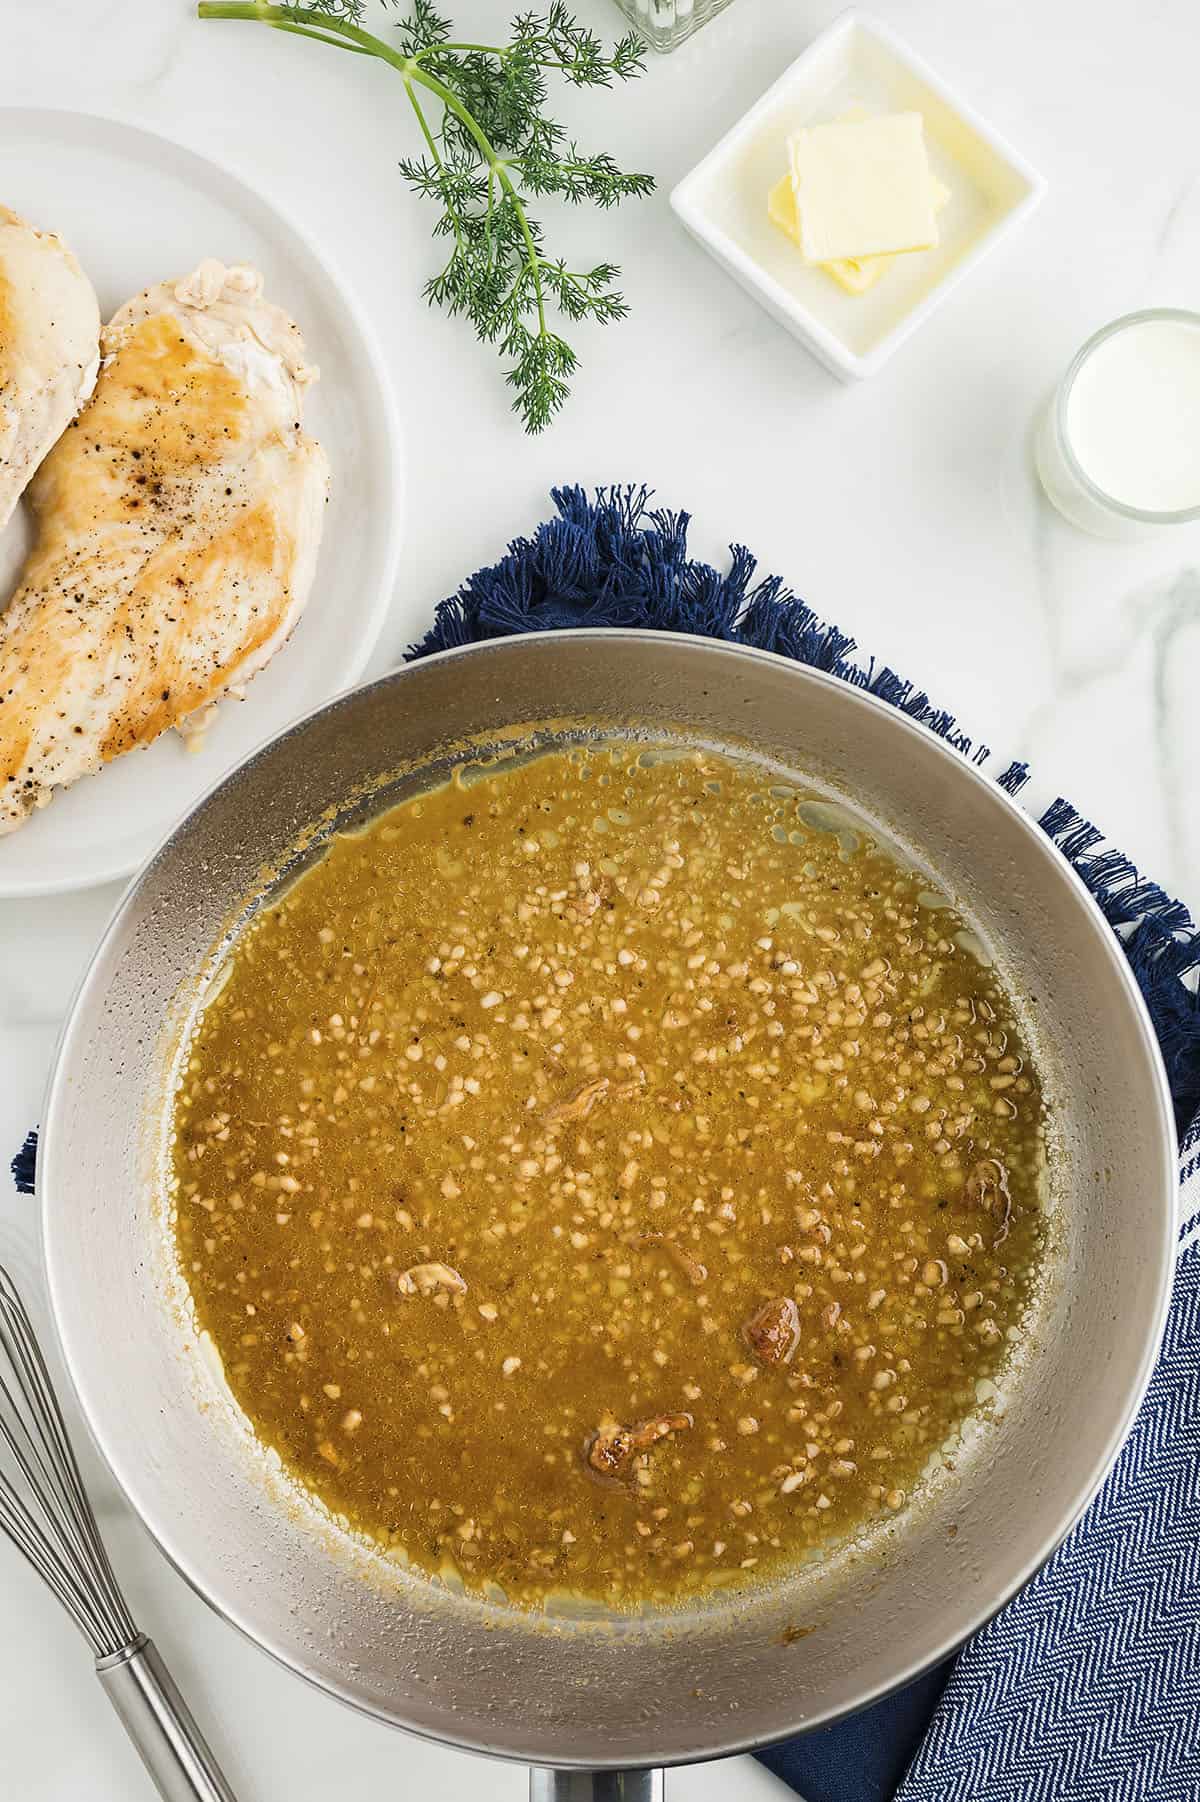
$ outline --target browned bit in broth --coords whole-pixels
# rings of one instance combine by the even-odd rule
[[[910,1503],[926,1463],[1001,1370],[1027,1310],[1041,1245],[1042,1096],[1008,996],[954,913],[883,846],[773,771],[704,751],[620,743],[480,767],[343,838],[244,934],[195,1034],[176,1102],[176,1244],[198,1314],[256,1431],[330,1508],[422,1569],[528,1604],[562,1591],[627,1607],[770,1578]]]

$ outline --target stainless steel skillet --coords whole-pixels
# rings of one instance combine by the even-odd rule
[[[1148,1020],[1115,938],[1067,865],[1012,801],[941,741],[858,690],[765,653],[658,633],[575,631],[499,641],[420,662],[328,706],[267,746],[198,805],[149,863],[124,899],[83,984],[65,1031],[45,1113],[40,1182],[50,1289],[63,1347],[85,1414],[117,1479],[168,1557],[213,1606],[287,1666],[368,1713],[444,1742],[560,1770],[628,1770],[730,1754],[811,1727],[864,1704],[948,1653],[1030,1577],[1078,1516],[1113,1460],[1146,1385],[1161,1332],[1174,1254],[1174,1145],[1168,1092]],[[842,794],[923,862],[966,907],[1019,998],[1036,1043],[1054,1114],[1050,1188],[1056,1256],[1034,1331],[1001,1405],[919,1508],[866,1551],[850,1551],[765,1593],[681,1617],[535,1620],[435,1589],[355,1548],[292,1501],[230,1406],[171,1293],[160,1181],[168,1076],[189,1014],[247,895],[269,889],[304,829],[350,821],[444,771],[461,741],[551,720],[690,733],[710,743],[750,747]]]

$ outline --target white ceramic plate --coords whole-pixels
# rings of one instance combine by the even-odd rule
[[[154,134],[114,120],[46,109],[0,109],[0,200],[39,226],[61,233],[97,288],[103,318],[150,282],[189,271],[205,256],[252,263],[266,275],[266,293],[296,317],[322,376],[306,407],[305,425],[326,447],[332,468],[331,496],[313,593],[290,642],[249,686],[245,702],[225,701],[200,752],[189,752],[174,731],[59,795],[17,832],[0,838],[0,896],[26,896],[86,887],[128,874],[199,796],[263,740],[357,680],[373,647],[391,601],[399,556],[403,498],[399,431],[388,377],[368,325],[312,244],[268,202],[210,159]],[[21,510],[0,539],[0,608],[11,593],[30,538],[29,522]]]

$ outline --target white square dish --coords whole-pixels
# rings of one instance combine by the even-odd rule
[[[1046,183],[1013,148],[882,24],[855,9],[843,15],[811,45],[673,191],[670,205],[685,226],[746,290],[838,377],[848,381],[872,375],[978,262],[1034,210]],[[834,120],[857,105],[873,113],[917,111],[923,114],[931,171],[951,192],[940,218],[938,246],[898,260],[865,294],[848,295],[824,270],[805,264],[799,250],[767,217],[767,193],[788,167],[787,138],[798,127]]]

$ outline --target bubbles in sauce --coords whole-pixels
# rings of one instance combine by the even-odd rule
[[[198,1025],[176,1099],[176,1240],[198,1315],[256,1432],[327,1505],[421,1570],[514,1602],[553,1606],[565,1593],[622,1608],[765,1580],[906,1509],[930,1458],[1000,1376],[1029,1301],[1041,1244],[1042,1094],[1009,999],[965,922],[846,811],[750,764],[685,747],[618,745],[481,768],[337,841],[241,938]]]

